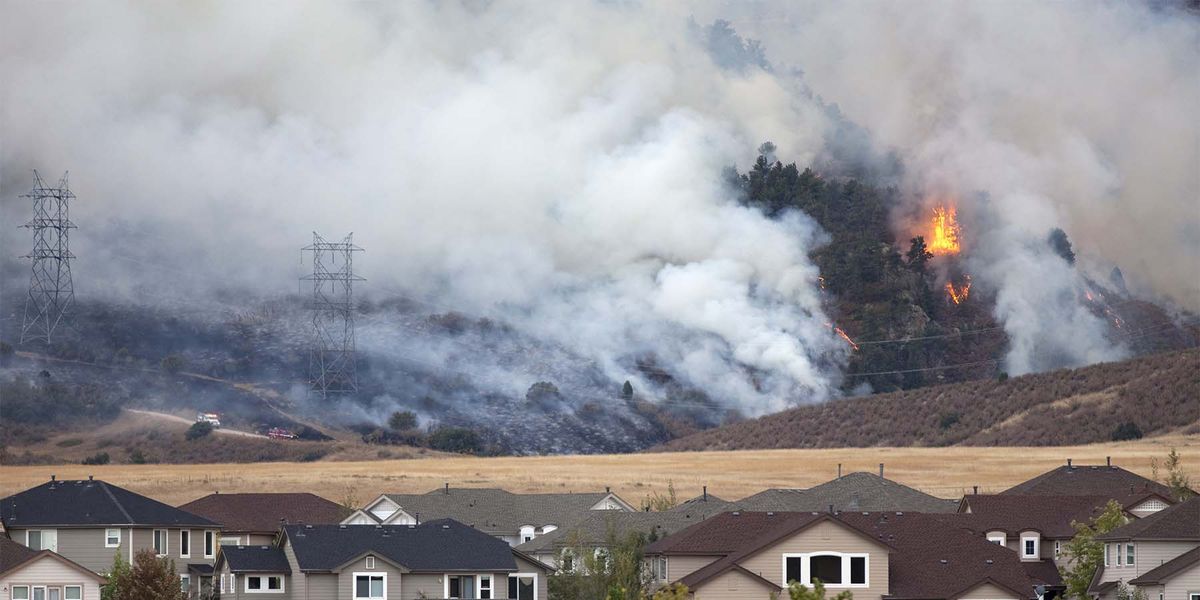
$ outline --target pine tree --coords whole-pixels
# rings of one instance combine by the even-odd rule
[[[1125,517],[1121,505],[1115,501],[1110,500],[1102,513],[1086,524],[1075,522],[1071,523],[1077,534],[1064,546],[1063,553],[1066,560],[1065,567],[1060,568],[1066,588],[1065,596],[1072,599],[1083,600],[1088,598],[1087,590],[1097,569],[1103,562],[1104,544],[1094,539],[1099,535],[1110,532],[1125,523]]]

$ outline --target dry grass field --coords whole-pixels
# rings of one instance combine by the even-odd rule
[[[340,502],[348,499],[359,505],[383,492],[424,492],[449,482],[452,486],[475,487],[496,486],[522,492],[593,491],[609,487],[634,504],[653,492],[663,492],[672,481],[680,499],[699,494],[703,485],[722,498],[737,499],[767,487],[807,487],[833,478],[840,462],[846,472],[858,470],[877,471],[879,462],[885,463],[885,476],[941,496],[954,497],[978,484],[982,491],[997,491],[1073,459],[1076,464],[1103,464],[1108,455],[1119,465],[1149,477],[1153,458],[1163,459],[1171,446],[1178,448],[1193,482],[1200,482],[1200,436],[1191,435],[1130,442],[1064,447],[984,447],[815,449],[611,455],[482,458],[458,457],[365,461],[324,461],[313,463],[200,464],[190,465],[0,466],[0,496],[44,482],[52,473],[61,478],[86,478],[89,474],[176,505],[211,492],[282,491],[310,491]]]

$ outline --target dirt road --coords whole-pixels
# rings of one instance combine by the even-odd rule
[[[194,421],[172,414],[136,409],[123,408],[123,411],[137,414],[150,416],[188,425],[192,424]],[[260,434],[229,429],[221,427],[213,430],[215,434],[241,436],[265,439],[269,437]]]

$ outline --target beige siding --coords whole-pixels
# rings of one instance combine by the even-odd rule
[[[51,587],[63,587],[67,585],[82,585],[83,600],[100,600],[100,590],[98,582],[75,569],[53,558],[44,557],[4,574],[0,579],[0,599],[7,600],[11,599],[11,589],[13,585],[43,585]]]
[[[1135,562],[1134,566],[1109,564],[1104,570],[1101,581],[1129,581],[1155,568],[1196,547],[1196,542],[1144,542],[1135,542]],[[1120,548],[1124,550],[1124,542]],[[1156,600],[1156,595],[1150,600]]]
[[[762,581],[749,576],[739,570],[730,570],[706,582],[695,590],[693,596],[695,600],[730,600],[767,599],[772,589]]]
[[[435,574],[410,574],[403,575],[404,580],[401,586],[400,600],[418,600],[422,598],[444,598],[444,585],[442,576]],[[506,575],[503,581],[507,585]]]
[[[1195,564],[1188,570],[1176,575],[1165,584],[1165,600],[1188,600],[1188,594],[1193,593],[1200,593],[1200,564]],[[1157,593],[1153,596],[1147,596],[1152,600],[1157,600]]]
[[[400,598],[402,586],[401,582],[402,576],[401,571],[382,559],[376,558],[374,562],[375,569],[367,569],[365,563],[365,556],[342,568],[338,574],[337,583],[337,597],[344,600],[350,600],[353,596],[354,573],[386,573],[385,587],[387,598]]]
[[[688,575],[721,558],[720,556],[698,556],[668,555],[667,574],[668,581],[674,582]]]
[[[888,593],[888,554],[887,549],[864,538],[846,527],[827,521],[822,521],[782,541],[759,552],[739,564],[743,567],[782,587],[786,585],[783,569],[784,560],[782,555],[828,551],[844,553],[868,553],[868,575],[869,587],[864,588],[858,587],[852,589],[855,600],[877,600]],[[835,593],[842,588],[827,585]]]
[[[547,600],[548,596],[548,573],[542,568],[518,556],[514,556],[519,573],[537,573],[536,592],[538,600]],[[507,576],[501,573],[497,580],[502,582],[507,586]],[[503,588],[497,588],[497,590],[506,592],[507,587]]]
[[[304,596],[293,594],[292,600],[332,600],[339,597],[338,583],[340,578],[335,574],[307,574],[303,576],[304,582]],[[344,593],[346,598],[352,596],[352,592],[348,588]],[[293,580],[301,579],[294,575]]]
[[[1023,600],[1011,592],[989,583],[985,583],[970,590],[960,596],[958,600]]]

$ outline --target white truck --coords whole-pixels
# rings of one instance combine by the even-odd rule
[[[220,428],[221,424],[218,413],[198,413],[196,419],[197,422],[206,422],[211,424],[215,428]]]

